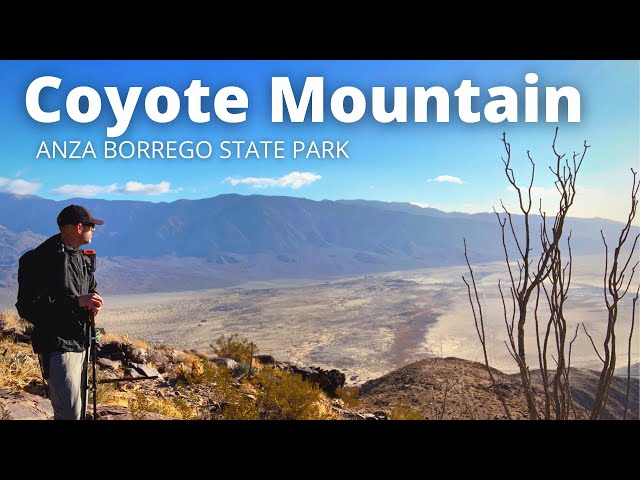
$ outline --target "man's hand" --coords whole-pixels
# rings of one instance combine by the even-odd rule
[[[95,314],[99,311],[102,306],[103,306],[104,302],[101,296],[96,293],[92,293],[90,294],[78,296],[78,302],[81,308],[85,308],[89,310]]]

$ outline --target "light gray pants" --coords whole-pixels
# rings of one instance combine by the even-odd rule
[[[85,362],[86,351],[82,352],[53,352],[49,353],[48,383],[50,400],[54,411],[54,420],[81,420],[83,408],[86,412],[86,406],[88,398],[88,389],[85,393],[87,373]],[[44,360],[40,354],[41,362]]]

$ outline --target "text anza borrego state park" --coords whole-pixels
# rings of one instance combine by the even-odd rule
[[[537,73],[527,73],[524,78],[524,114],[518,111],[518,91],[510,86],[495,86],[487,89],[490,100],[478,108],[481,89],[468,79],[463,80],[453,94],[441,86],[413,86],[411,94],[407,86],[382,87],[373,85],[367,92],[352,86],[342,86],[331,92],[326,92],[324,77],[307,77],[302,88],[295,92],[288,77],[271,77],[271,123],[321,123],[328,119],[349,125],[368,117],[379,123],[428,123],[431,109],[431,121],[449,122],[453,105],[460,121],[473,124],[485,120],[491,123],[524,121],[530,123],[541,121],[537,106],[542,102],[545,106],[544,122],[559,122],[561,104],[566,106],[566,120],[571,123],[580,122],[581,100],[579,91],[573,86],[549,87],[541,88],[536,85],[539,79]],[[232,124],[246,122],[250,109],[249,95],[240,86],[224,86],[213,93],[211,87],[202,85],[202,80],[194,79],[181,94],[170,86],[156,86],[143,94],[143,87],[131,86],[122,94],[116,86],[104,86],[101,91],[89,86],[75,86],[65,96],[60,90],[64,79],[53,76],[41,76],[30,82],[26,92],[26,108],[30,117],[37,122],[47,124],[60,122],[63,115],[72,121],[83,124],[94,122],[103,112],[103,106],[116,121],[106,128],[106,138],[117,138],[126,133],[135,112],[141,109],[152,122],[163,124],[175,121],[185,106],[189,120],[197,124],[222,122]],[[347,149],[348,141],[321,139],[312,142],[271,140],[229,139],[214,145],[205,139],[182,142],[150,139],[136,142],[108,140],[104,142],[102,156],[106,158],[208,158],[215,155],[221,158],[284,158],[287,154],[296,157],[348,158]],[[93,143],[75,139],[61,139],[54,141],[41,141],[37,156],[76,158],[97,155]],[[328,102],[330,114],[324,110]]]

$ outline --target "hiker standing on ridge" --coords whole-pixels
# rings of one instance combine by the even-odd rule
[[[93,217],[87,209],[78,205],[69,205],[58,214],[57,221],[60,233],[53,235],[37,247],[23,254],[19,260],[18,281],[19,286],[16,307],[20,316],[33,324],[32,345],[39,358],[43,376],[47,380],[49,397],[54,411],[54,420],[81,419],[87,400],[85,388],[88,373],[86,358],[90,341],[86,327],[92,313],[97,314],[104,302],[96,290],[96,281],[89,267],[89,261],[79,246],[91,243],[95,225],[104,225],[103,221]]]

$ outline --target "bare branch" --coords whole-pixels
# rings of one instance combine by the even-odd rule
[[[630,276],[626,287],[622,290],[622,294],[620,294],[619,299],[621,300],[627,293],[630,287],[631,282],[634,276],[636,269],[638,265],[637,261],[636,264],[632,267],[632,271]],[[622,285],[622,279],[624,278],[624,274],[621,278],[621,282],[620,282]]]
[[[518,366],[529,413],[529,419],[540,419],[538,401],[533,389],[531,373],[526,360],[525,330],[527,326],[528,307],[535,294],[534,315],[538,361],[545,388],[545,418],[551,418],[551,406],[557,418],[568,418],[572,405],[565,351],[567,329],[563,306],[568,296],[572,270],[571,232],[568,239],[569,258],[563,266],[560,250],[565,220],[576,195],[575,187],[578,171],[589,147],[585,142],[581,156],[574,151],[571,159],[558,152],[556,145],[558,134],[557,127],[551,147],[556,158],[555,165],[549,168],[554,177],[554,185],[560,196],[559,209],[551,226],[542,207],[542,198],[538,202],[538,210],[542,221],[538,230],[542,252],[534,254],[531,233],[532,226],[530,213],[533,205],[532,197],[535,180],[536,165],[530,150],[526,151],[531,167],[528,185],[522,188],[518,184],[511,163],[511,146],[506,140],[506,133],[502,134],[504,174],[511,187],[517,193],[523,223],[520,229],[520,218],[512,215],[501,200],[504,218],[493,208],[500,226],[503,251],[511,284],[509,288],[512,302],[511,320],[507,311],[505,293],[499,280],[498,286],[503,307],[503,316],[508,338],[505,342],[508,351]],[[546,323],[543,343],[541,339],[539,303],[541,286],[549,303],[551,315]],[[549,382],[548,357],[552,329],[557,353],[555,376],[553,378],[553,398]],[[507,245],[507,221],[509,225],[509,233],[515,244],[515,249]],[[472,295],[470,283],[465,280],[471,303],[477,304]],[[478,324],[477,331],[482,342],[481,322],[477,319]],[[544,284],[548,281],[552,287],[548,290]],[[516,282],[516,267],[518,278]]]
[[[592,338],[586,329],[586,328],[582,322],[581,324],[586,334],[590,340],[593,347],[598,357],[601,361],[601,362],[605,363],[605,361],[602,357],[598,351]]]
[[[474,306],[474,301],[471,292],[471,287],[464,277],[462,278],[467,287],[469,299],[471,304],[473,313],[476,330],[482,346],[485,363],[489,377],[490,377],[494,391],[502,403],[507,418],[511,419],[511,415],[507,404],[502,392],[497,388],[495,379],[490,367],[487,353],[486,342],[486,338],[484,326],[484,318],[481,304],[479,298],[474,274],[468,258],[466,238],[463,238],[464,248],[464,254],[471,277],[478,313],[476,316],[476,310]],[[445,389],[445,397],[442,415],[444,415],[444,410],[446,406],[446,398],[447,392]]]
[[[603,345],[604,349],[604,359],[594,401],[594,406],[590,416],[591,419],[599,419],[606,408],[611,382],[615,371],[616,359],[616,335],[615,328],[617,320],[620,300],[627,294],[638,263],[634,264],[625,288],[623,289],[625,282],[625,272],[635,251],[638,239],[636,235],[626,260],[620,260],[620,254],[628,237],[637,209],[638,201],[637,196],[640,185],[636,178],[636,172],[631,168],[633,178],[631,193],[631,206],[627,221],[621,230],[618,240],[613,252],[613,256],[610,271],[607,264],[603,275],[605,283],[604,294],[608,311],[606,332]],[[602,237],[608,257],[608,247],[601,230]],[[622,261],[625,265],[619,270]]]
[[[627,388],[625,400],[625,408],[623,418],[623,420],[626,420],[628,410],[630,393],[631,379],[631,358],[632,338],[634,329],[635,321],[636,304],[640,293],[640,283],[633,299],[632,312],[632,319],[628,341],[628,351],[627,374]]]
[[[603,276],[603,283],[605,302],[607,309],[611,308],[608,298],[607,293],[607,277],[606,273],[608,272],[608,246],[602,230],[600,230],[601,235],[605,248],[605,268]]]
[[[566,372],[567,379],[566,380],[568,385],[570,384],[569,382],[571,363],[571,358],[572,346],[576,339],[578,334],[579,324],[577,324],[573,339],[570,341],[569,345],[568,356],[568,360]],[[578,419],[577,413],[571,395],[569,400],[575,419]],[[569,396],[571,394],[571,390],[569,387]]]

